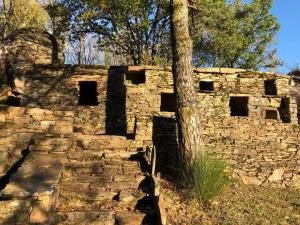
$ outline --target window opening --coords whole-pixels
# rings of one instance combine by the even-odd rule
[[[268,119],[273,119],[277,120],[278,116],[277,115],[277,110],[266,110],[266,112],[265,110],[266,114],[265,118]]]
[[[128,72],[125,74],[126,78],[126,80],[130,81],[132,84],[136,84],[136,85],[140,84],[144,84],[146,81],[146,79],[145,70],[140,70],[142,71],[132,71]]]
[[[275,79],[269,79],[264,81],[265,93],[267,95],[277,95],[277,92],[276,83]]]
[[[199,85],[200,89],[200,92],[210,92],[214,91],[214,82],[210,81],[200,81]]]
[[[247,97],[231,97],[230,100],[230,102],[231,116],[247,116],[249,115],[248,102],[249,98]]]
[[[162,112],[175,112],[176,110],[176,105],[175,94],[171,93],[161,93],[161,106],[160,108]]]
[[[8,96],[7,100],[5,101],[5,105],[17,107],[21,106],[21,98],[13,96]]]
[[[95,81],[80,81],[79,84],[79,97],[78,104],[80,105],[93,106],[97,106],[98,104],[98,100],[97,95],[98,97],[97,86],[97,82]]]

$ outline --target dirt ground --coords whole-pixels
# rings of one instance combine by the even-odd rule
[[[212,225],[270,225],[283,225],[294,224],[300,225],[300,191],[298,190],[266,188],[257,186],[247,185],[235,182],[226,187],[223,193],[214,199],[208,204],[204,205],[194,200],[188,198],[187,191],[175,186],[172,182],[163,179],[161,182],[165,207],[167,208],[168,220],[168,225],[199,225],[203,224]]]

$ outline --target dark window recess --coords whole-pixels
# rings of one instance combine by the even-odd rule
[[[175,112],[176,110],[176,105],[175,94],[171,93],[161,93],[161,105],[160,110],[163,112]]]
[[[6,101],[5,104],[6,105],[10,106],[19,107],[21,104],[21,98],[13,96],[9,96]]]
[[[214,91],[214,82],[204,81],[200,81],[199,88],[200,86],[200,92],[210,92]]]
[[[280,107],[278,109],[280,115],[280,119],[281,119],[283,123],[289,123],[291,122],[290,109],[289,107],[290,103],[290,99],[288,98],[282,98],[281,101]]]
[[[273,119],[277,120],[278,116],[277,118],[277,110],[266,110],[266,117],[264,118],[269,119]]]
[[[136,85],[140,84],[144,84],[146,81],[145,70],[140,70],[142,71],[134,71],[126,72],[125,77],[126,75],[126,80],[131,81],[132,84],[136,84]]]
[[[268,79],[270,80],[266,80],[264,81],[265,93],[267,95],[277,95],[277,91],[276,84],[275,82],[277,82],[273,79]]]
[[[230,100],[231,117],[232,116],[247,116],[249,115],[248,102],[249,97],[231,97]]]
[[[78,104],[81,105],[92,106],[96,106],[98,105],[98,101],[97,96],[98,96],[97,89],[97,82],[95,81],[80,81],[79,84],[79,99]]]

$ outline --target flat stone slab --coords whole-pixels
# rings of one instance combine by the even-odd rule
[[[116,218],[117,224],[122,225],[142,225],[143,223],[143,219],[145,218],[145,214],[144,214],[137,212],[133,212],[121,211],[116,213]]]
[[[79,225],[77,224],[85,225],[115,225],[115,212],[113,211],[91,211],[87,212],[70,212],[66,213],[66,212],[57,213],[54,220],[54,224],[59,225]]]
[[[127,160],[131,159],[136,158],[139,156],[139,152],[129,151],[127,151],[123,149],[114,149],[116,150],[99,148],[100,149],[94,150],[96,149],[83,149],[77,150],[73,149],[68,152],[68,159],[76,161],[76,160],[85,161],[98,161],[104,159],[110,159]]]
[[[23,164],[18,170],[15,174],[13,174],[8,185],[0,193],[0,197],[7,197],[11,198],[18,197],[16,198],[23,197],[21,198],[28,197],[37,196],[45,193],[51,195],[57,188],[59,180],[62,175],[63,164],[53,155],[49,154],[34,154],[32,155],[28,155]]]
[[[8,184],[5,189],[1,191],[0,196],[0,198],[29,198],[37,196],[43,194],[51,195],[53,193],[57,190],[57,186],[55,183],[51,182],[39,182],[39,180],[35,180],[31,179],[32,180],[18,182],[18,184],[14,183]]]
[[[6,200],[0,201],[0,224],[7,225],[11,225],[16,224],[14,225],[19,225],[23,224],[23,225],[27,224],[27,220],[31,207],[31,201],[27,199],[13,199],[9,200]]]
[[[9,184],[0,192],[0,221],[6,219],[9,223],[6,224],[27,224],[46,223],[51,222],[51,216],[55,208],[55,204],[58,194],[58,189],[59,181],[62,175],[63,166],[62,159],[63,159],[60,154],[40,154],[36,152],[28,155],[22,165],[15,174],[11,176]],[[1,214],[3,214],[4,219],[1,218]]]
[[[84,149],[95,149],[99,150],[102,148],[126,148],[130,146],[131,140],[127,140],[127,138],[122,136],[102,135],[86,135],[79,133],[74,133],[74,137],[77,141],[77,143],[81,145]]]

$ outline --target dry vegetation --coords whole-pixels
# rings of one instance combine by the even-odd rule
[[[184,190],[174,186],[172,182],[164,180],[162,182],[162,191],[164,195],[164,203],[168,210],[168,224],[173,225],[183,225],[218,224],[247,225],[257,224],[272,225],[277,224],[286,225],[291,224],[300,225],[300,191],[294,190],[267,188],[255,186],[248,186],[238,183],[233,183],[225,188],[224,192],[218,197],[213,200],[207,205],[201,204],[195,200],[192,200],[187,197],[187,192]]]

